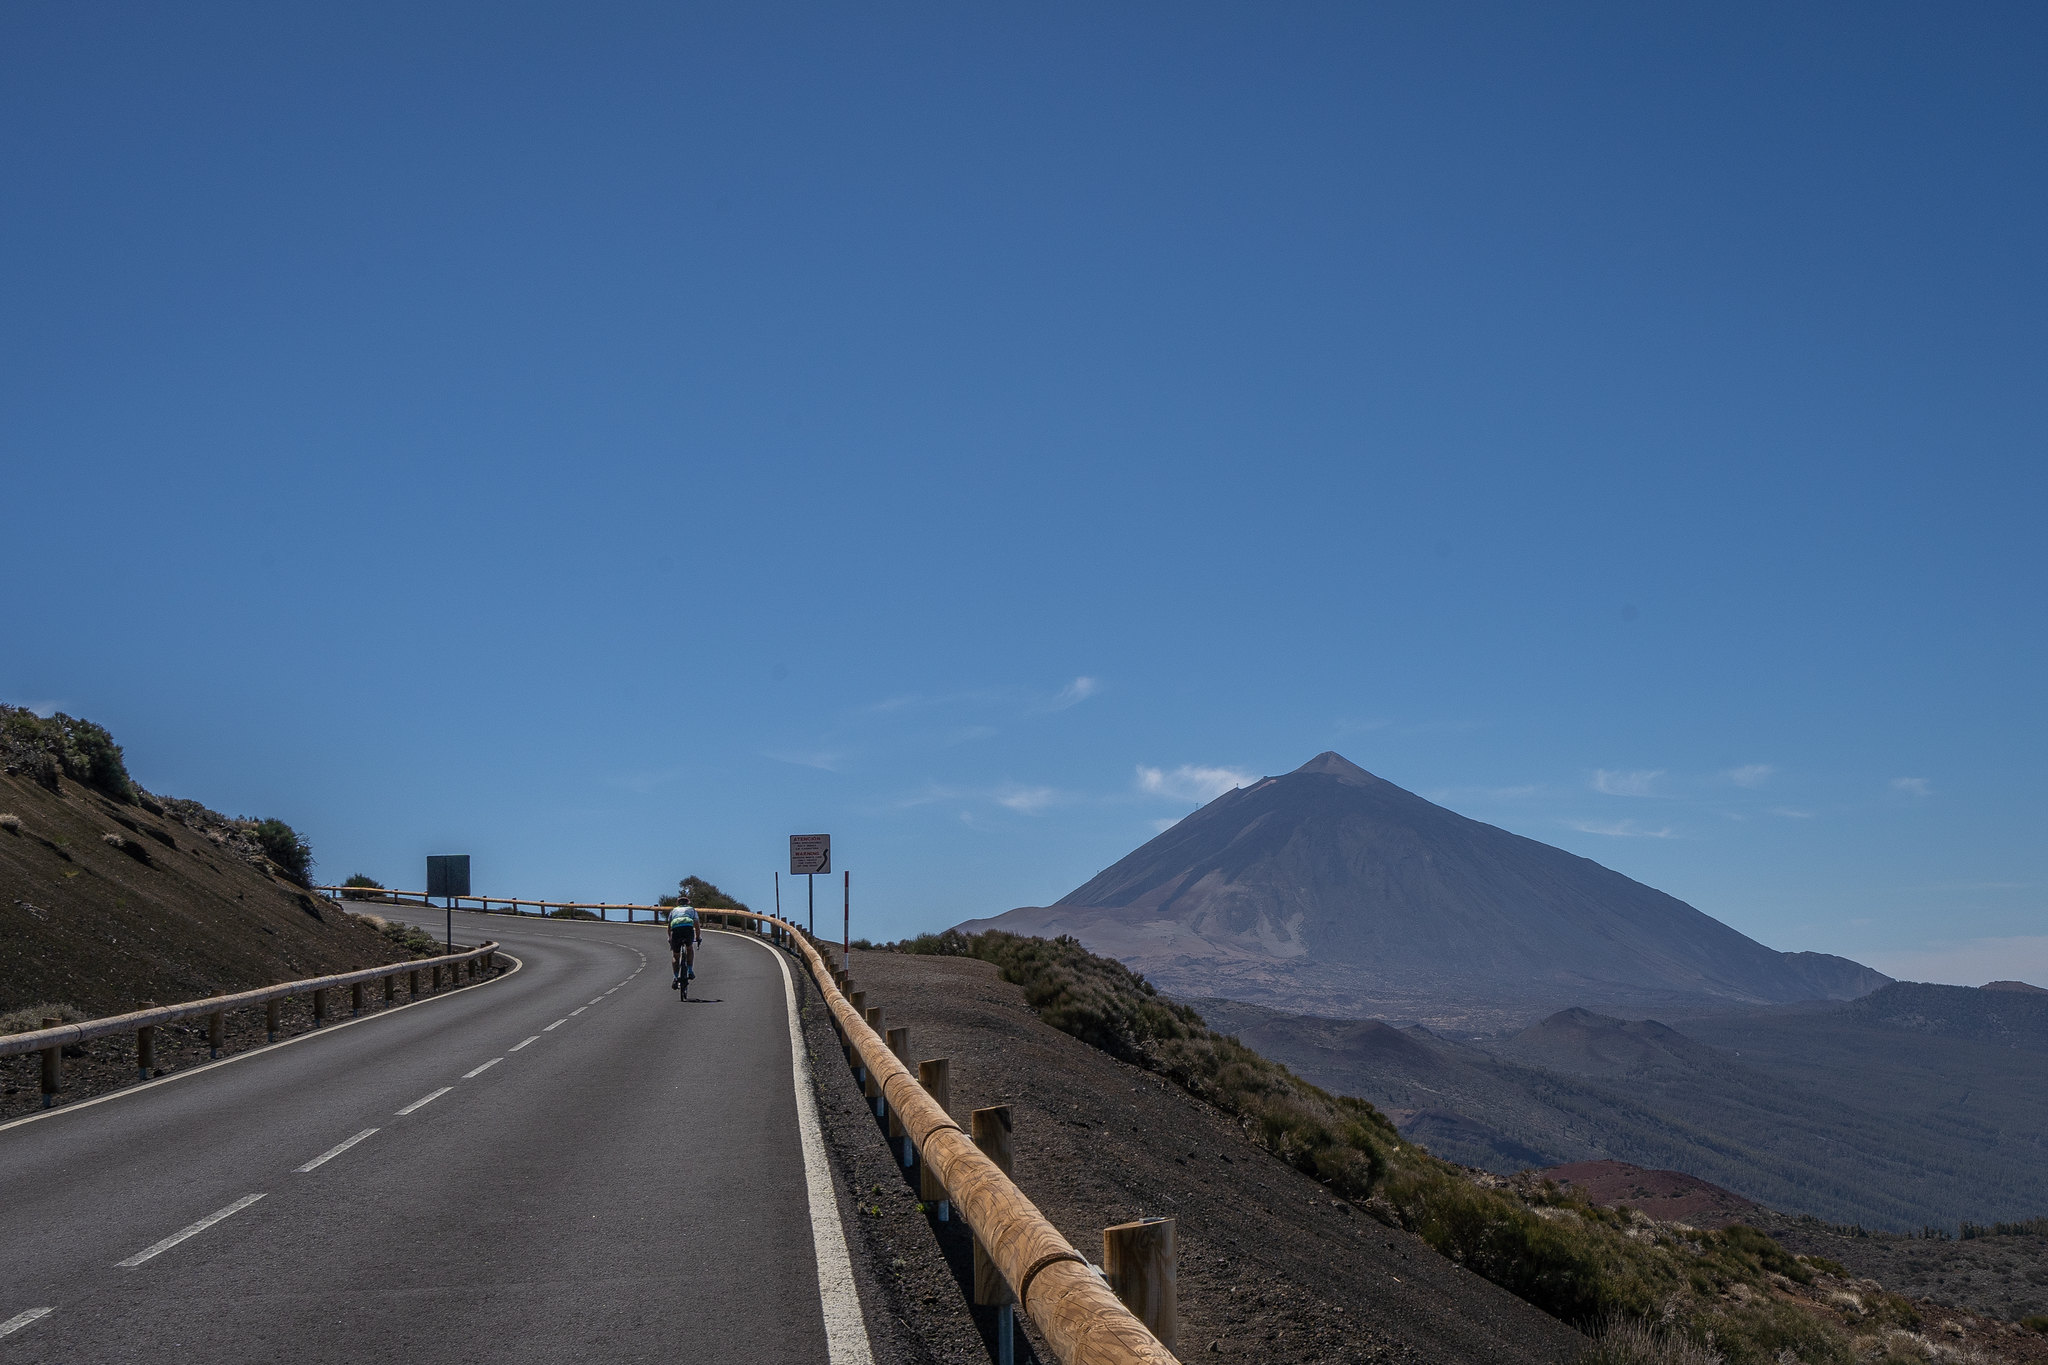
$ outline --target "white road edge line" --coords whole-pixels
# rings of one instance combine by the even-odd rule
[[[541,1035],[532,1035],[508,1050],[510,1052],[515,1052],[522,1049],[534,1041],[538,1040]]]
[[[371,1128],[362,1131],[295,1169],[295,1173],[309,1172],[329,1161],[380,1130],[376,1128]]]
[[[741,934],[774,956],[784,979],[798,1125],[800,1131],[823,1318],[827,1335],[829,1365],[874,1365],[825,1148],[790,969],[784,954],[758,938]]]
[[[376,1021],[416,1007],[465,997],[463,992],[484,989],[509,979],[524,968],[523,960],[507,951],[504,955],[514,964],[510,971],[462,990],[446,992],[358,1017],[330,1023],[320,1029],[284,1039],[274,1044],[265,1044],[215,1060],[197,1063],[168,1075],[62,1106],[0,1123],[0,1132],[31,1123],[51,1119],[138,1094],[225,1066],[275,1053],[278,1049],[338,1034],[343,1029]]]
[[[117,1268],[133,1268],[222,1221],[265,1197],[264,1193],[255,1193],[244,1197],[132,1256],[116,1263]]]
[[[5,1321],[0,1323],[0,1337],[4,1337],[39,1320],[55,1310],[51,1307],[41,1307],[26,1310]]]
[[[466,1080],[475,1078],[502,1060],[503,1056],[492,1059],[463,1075],[462,1079]]]
[[[557,1020],[544,1028],[543,1032],[550,1031],[558,1027],[567,1022],[567,1017]]]
[[[436,1090],[396,1112],[398,1116],[408,1115],[450,1091],[453,1087],[443,1087]]]

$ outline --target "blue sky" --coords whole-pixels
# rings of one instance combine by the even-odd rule
[[[1674,893],[1775,947],[1835,950],[1912,977],[2048,976],[2043,620],[2048,16],[2035,6],[336,6],[36,6],[0,13],[0,348],[2,698],[102,720],[151,788],[294,822],[329,873],[415,884],[424,853],[469,850],[480,891],[647,899],[691,871],[765,904],[787,833],[829,830],[855,881],[856,932],[885,937],[1058,897],[1235,778],[1289,770],[1326,747],[1469,815],[1572,849]]]

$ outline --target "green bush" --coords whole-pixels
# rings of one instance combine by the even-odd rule
[[[125,768],[123,752],[106,729],[94,723],[59,713],[45,719],[24,708],[0,704],[0,758],[10,767],[25,770],[48,786],[53,786],[59,772],[122,803],[134,804],[137,791]]]
[[[288,824],[277,818],[264,818],[249,825],[249,832],[265,855],[287,879],[302,886],[309,885],[314,862],[309,843]]]
[[[558,918],[566,918],[580,920],[598,920],[602,917],[595,912],[586,909],[575,907],[561,907],[546,913],[547,917]]]
[[[373,890],[378,891],[385,890],[382,883],[363,874],[353,874],[344,881],[343,898],[353,900],[375,899],[366,893]]]
[[[2048,1334],[2048,1315],[2031,1315],[2021,1319],[2021,1326],[2040,1334]]]
[[[419,927],[406,923],[378,919],[375,923],[380,933],[395,945],[416,955],[427,956],[438,955],[444,951],[443,943]]]

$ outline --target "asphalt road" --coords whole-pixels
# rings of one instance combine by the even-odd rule
[[[670,990],[665,939],[650,926],[562,924],[457,914],[457,941],[496,938],[524,964],[506,976],[96,1104],[0,1130],[0,1362],[475,1360],[864,1362],[857,1304],[826,1325],[843,1272],[829,1254],[840,1225],[821,1155],[807,1162],[779,954],[736,936],[707,933],[689,1004]]]

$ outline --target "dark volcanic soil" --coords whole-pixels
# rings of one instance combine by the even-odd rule
[[[404,959],[408,956],[372,927],[257,865],[225,839],[222,827],[195,829],[174,815],[121,804],[66,779],[55,794],[24,778],[0,775],[0,813],[16,817],[0,825],[0,1014],[46,1004],[68,1005],[85,1018],[124,1013],[146,998],[165,1004]]]
[[[1586,1338],[1444,1259],[1407,1234],[1389,1230],[1247,1142],[1227,1118],[1172,1086],[1044,1025],[990,963],[856,951],[854,984],[887,1011],[888,1025],[909,1025],[914,1058],[951,1057],[952,1114],[964,1124],[973,1108],[1005,1102],[1014,1108],[1017,1183],[1081,1251],[1099,1261],[1102,1227],[1146,1214],[1178,1219],[1181,1357],[1210,1353],[1272,1361],[1563,1362],[1586,1348]],[[891,1323],[900,1360],[986,1360],[986,1317],[969,1331],[957,1307],[966,1300],[966,1230],[918,1211],[915,1186],[894,1166],[882,1126],[868,1114],[830,1030],[814,1008],[807,1025],[841,1174],[863,1205],[848,1228],[875,1277],[870,1316]]]
[[[1602,1160],[1565,1164],[1538,1172],[1597,1204],[1630,1206],[1660,1221],[1684,1223],[1695,1227],[1720,1228],[1736,1222],[1751,1221],[1759,1207],[1749,1199],[1695,1177],[1677,1171],[1653,1170],[1618,1161]]]

